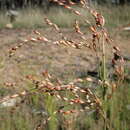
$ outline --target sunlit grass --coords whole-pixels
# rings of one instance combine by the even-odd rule
[[[72,14],[71,12],[61,7],[59,8],[55,7],[51,7],[48,11],[45,12],[44,10],[36,8],[33,9],[31,8],[21,10],[17,11],[19,12],[19,14],[14,23],[14,28],[37,28],[44,27],[47,25],[43,23],[45,17],[47,17],[51,20],[58,25],[62,27],[67,27],[69,28],[73,26],[74,22],[75,19],[79,20],[81,26],[83,25],[84,27],[85,23],[82,18]],[[125,25],[129,24],[130,14],[130,10],[129,6],[111,6],[107,7],[97,6],[96,7],[94,6],[97,10],[103,14],[106,20],[106,26],[110,29],[111,27],[115,29],[116,28]],[[5,12],[1,12],[3,13],[0,13],[0,28],[6,27],[5,26],[8,22],[9,24],[9,19]],[[77,10],[79,10],[89,21],[91,17],[87,11],[79,7],[72,7],[74,8]]]

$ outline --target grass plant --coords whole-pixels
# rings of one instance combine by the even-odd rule
[[[18,18],[14,25],[15,27],[21,25],[36,28],[42,26],[43,20],[46,25],[53,29],[57,35],[59,35],[60,39],[53,40],[46,37],[37,30],[33,30],[33,36],[26,39],[21,42],[15,46],[9,49],[9,58],[15,57],[17,51],[24,46],[33,43],[39,43],[51,44],[62,47],[66,47],[77,49],[81,49],[86,48],[90,49],[99,60],[99,64],[97,70],[99,73],[97,77],[89,77],[77,78],[71,81],[70,82],[67,78],[66,82],[62,82],[59,78],[52,75],[46,70],[42,72],[39,75],[29,74],[24,69],[24,73],[27,73],[23,80],[27,86],[22,89],[24,90],[0,99],[0,104],[5,103],[7,104],[9,100],[17,98],[21,98],[21,102],[17,104],[13,107],[7,109],[7,121],[5,117],[2,112],[0,115],[1,119],[1,126],[2,130],[14,129],[19,130],[33,130],[31,129],[41,130],[45,129],[50,130],[56,130],[60,129],[67,130],[81,130],[85,129],[92,130],[126,130],[130,129],[128,122],[130,121],[129,116],[127,116],[128,112],[126,105],[128,104],[128,100],[125,101],[125,99],[129,98],[129,88],[124,89],[124,81],[125,77],[124,70],[124,60],[122,56],[121,51],[118,46],[113,45],[112,41],[106,28],[105,29],[105,24],[107,20],[102,14],[97,11],[86,5],[85,1],[81,1],[81,7],[72,7],[59,2],[57,3],[63,6],[66,10],[62,9],[58,9],[57,15],[53,16],[51,11],[43,16],[42,11],[38,11],[38,16],[36,10],[30,13],[29,17],[23,17],[27,12],[23,12],[24,15]],[[72,27],[76,34],[80,39],[79,41],[66,37],[59,26],[66,27]],[[107,43],[113,51],[113,57],[111,57],[111,61],[107,61],[107,54],[106,47]],[[85,34],[80,27],[85,24],[91,38],[87,39]],[[4,84],[6,87],[10,87],[15,88],[16,84],[8,82]],[[111,63],[112,73],[110,76],[108,73],[107,63]],[[95,89],[88,86],[89,84],[96,85]],[[38,109],[42,108],[42,112],[38,110],[36,112],[36,108]],[[23,21],[26,23],[19,23]],[[92,18],[92,20],[88,19]],[[63,19],[59,18],[62,17]]]
[[[43,18],[47,17],[46,16],[55,23],[61,27],[68,28],[72,27],[73,23],[74,20],[76,19],[81,22],[80,23],[81,26],[85,26],[85,24],[78,16],[74,15],[67,10],[66,10],[63,8],[51,7],[49,11],[45,12],[44,10],[37,8],[29,8],[21,10],[18,10],[19,14],[14,23],[14,28],[37,28],[46,27],[46,24],[43,24]],[[128,12],[130,11],[129,8],[130,10],[129,6],[126,5],[125,7],[119,6],[116,7],[111,5],[103,7],[104,6],[95,5],[97,6],[92,6],[92,8],[96,8],[100,13],[101,11],[106,20],[106,27],[111,30],[112,28],[113,30],[113,31],[117,28],[123,27],[124,26],[128,24],[130,24],[129,22],[130,16]],[[2,11],[4,12],[0,12],[0,28],[4,28],[7,23],[9,23],[9,17],[5,14],[7,14],[6,11]],[[90,14],[86,11],[79,7],[75,7],[76,9],[86,16],[86,18],[90,19],[92,18]],[[111,8],[111,10],[108,9]]]

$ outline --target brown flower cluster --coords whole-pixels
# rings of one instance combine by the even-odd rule
[[[68,103],[68,105],[72,106],[75,105],[79,105],[83,107],[83,109],[78,110],[81,111],[87,110],[90,111],[93,109],[101,109],[101,106],[102,104],[100,100],[89,88],[81,87],[76,86],[76,83],[81,83],[87,80],[88,80],[88,78],[82,79],[75,79],[74,81],[67,84],[61,84],[63,83],[59,80],[55,83],[52,82],[52,76],[46,71],[45,71],[41,74],[45,77],[44,78],[43,80],[39,80],[34,77],[35,76],[30,75],[26,76],[26,78],[32,81],[35,86],[35,90],[39,92],[37,93],[41,93],[45,94],[46,93],[50,95],[50,96],[54,96],[57,100]],[[69,110],[65,111],[62,109],[66,107],[64,106],[63,105],[61,109],[61,107],[56,111],[63,114],[68,114],[73,113],[79,111],[77,110]],[[71,93],[73,98],[69,98],[63,95],[63,92],[66,92]]]

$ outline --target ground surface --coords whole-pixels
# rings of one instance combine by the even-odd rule
[[[17,29],[7,30],[9,29],[3,29],[1,30],[0,31],[0,72],[1,82],[0,80],[1,85],[5,82],[9,81],[10,82],[16,82],[20,85],[24,78],[24,77],[29,74],[40,74],[42,71],[47,69],[51,74],[58,76],[58,77],[67,81],[71,81],[71,79],[78,77],[86,76],[88,70],[91,70],[90,71],[95,69],[98,62],[95,56],[94,52],[88,49],[74,49],[66,47],[61,47],[54,45],[43,43],[31,43],[20,48],[13,57],[9,58],[8,56],[8,52],[9,48],[13,47],[21,42],[21,40],[28,38],[32,36],[32,30],[28,30],[22,29],[21,30]],[[122,50],[122,54],[126,56],[130,56],[130,38],[123,40],[123,38],[118,36],[119,37],[113,37],[114,40],[113,45],[119,46]],[[57,35],[54,30],[50,29],[40,29],[40,32],[45,36],[49,38],[54,40],[59,39],[58,33]],[[79,40],[77,35],[71,30],[67,29],[63,29],[63,31],[66,36],[75,40]],[[108,56],[109,58],[107,59],[110,59],[112,55],[111,56],[112,51],[109,49],[107,49]]]

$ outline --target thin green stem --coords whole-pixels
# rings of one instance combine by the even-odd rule
[[[103,87],[102,85],[103,89],[103,100],[106,100],[107,96],[106,98],[106,93],[107,89],[105,84],[106,78],[106,59],[105,52],[106,54],[105,49],[105,45],[104,34],[102,34],[102,75]]]
[[[103,92],[102,95],[103,93],[104,107],[104,117],[105,115],[104,122],[104,128],[102,129],[107,130],[108,130],[107,123],[107,88],[105,84],[106,78],[106,58],[105,43],[104,34],[102,34],[102,79],[103,83],[102,88],[103,88]]]

